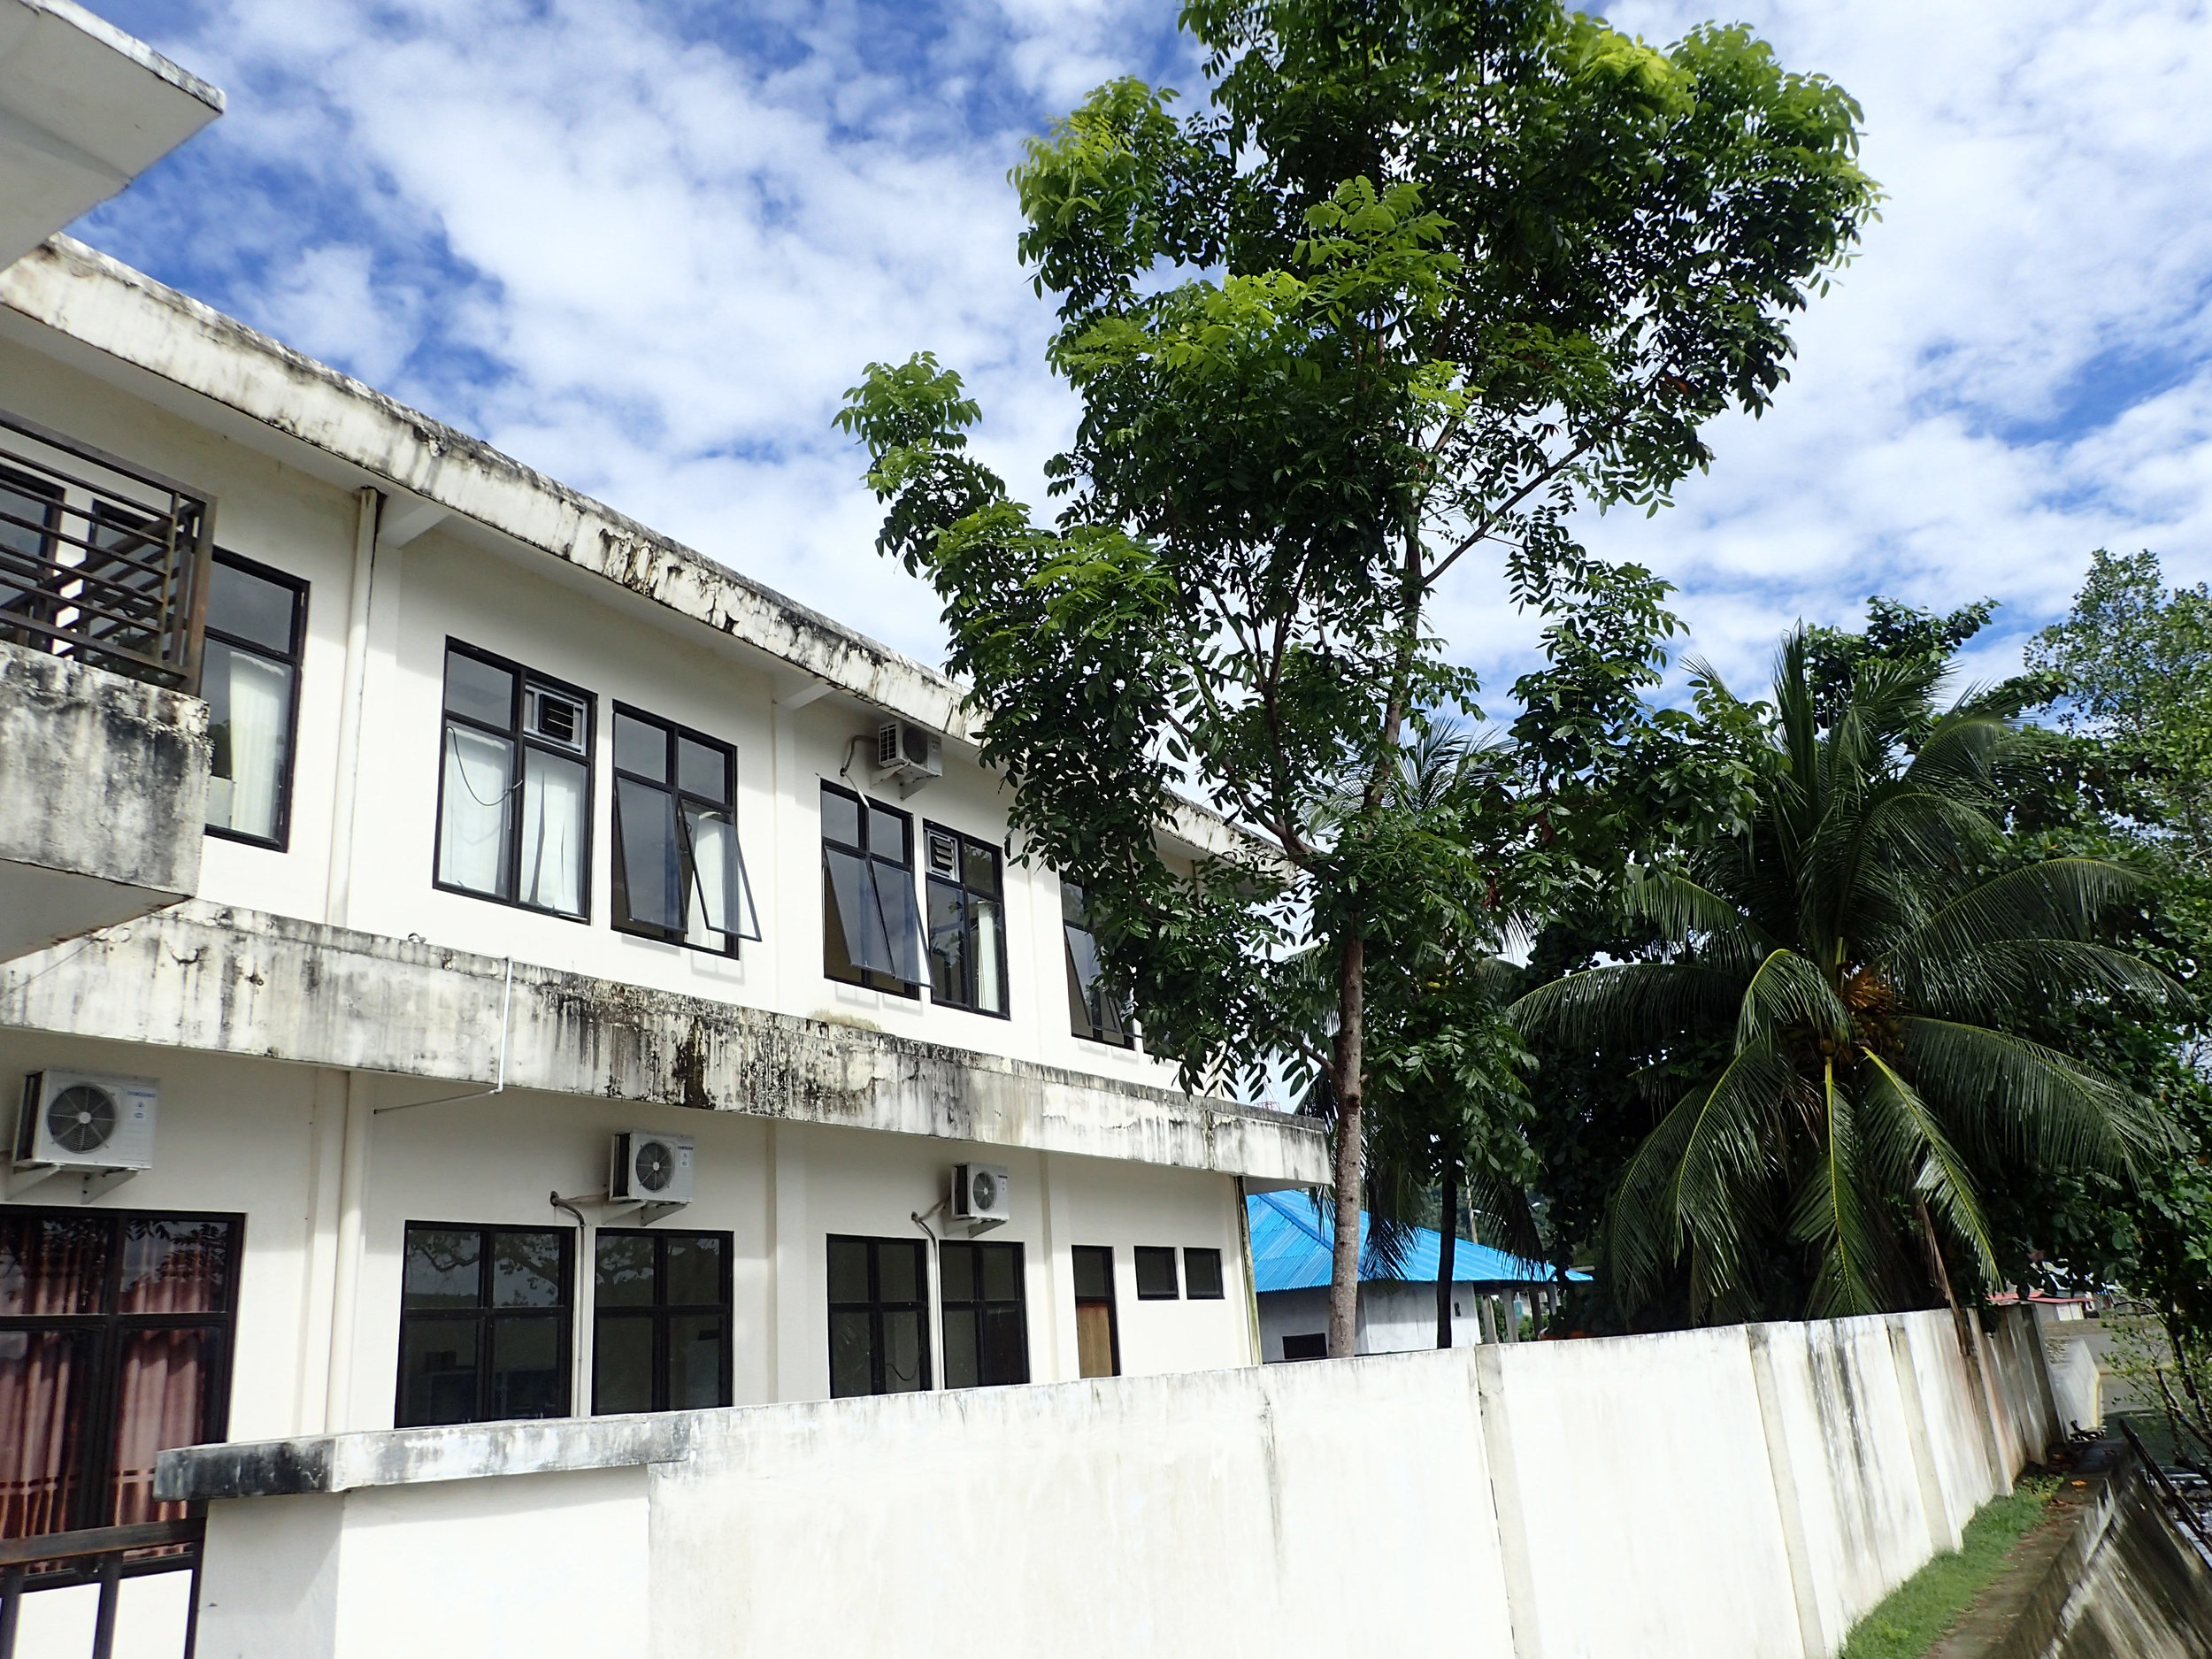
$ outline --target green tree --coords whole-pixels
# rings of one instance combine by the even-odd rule
[[[1680,1045],[1717,1057],[1636,1148],[1610,1198],[1601,1260],[1613,1294],[1632,1309],[1683,1269],[1694,1319],[1838,1315],[1915,1305],[1934,1292],[1958,1309],[1949,1256],[1983,1283],[1994,1279],[1997,1250],[1983,1208],[1985,1171],[2008,1156],[2044,1169],[2095,1168],[2126,1175],[2167,1142],[2164,1125],[2150,1103],[2077,1057],[2019,1033],[2031,1013],[2058,1002],[2162,1011],[2178,998],[2170,978],[2099,938],[2107,914],[2142,887],[2139,872],[2108,859],[2054,858],[2008,867],[1995,762],[2015,734],[2001,707],[1973,697],[1939,711],[1942,660],[1867,657],[1828,719],[1820,717],[1809,637],[1800,629],[1781,652],[1751,824],[1632,879],[1626,906],[1666,943],[1658,959],[1602,964],[1540,987],[1515,1006],[1525,1025],[1598,1052],[1632,1051],[1655,1030],[1682,1032]]]
[[[1699,428],[1725,409],[1763,410],[1787,373],[1787,324],[1849,252],[1876,196],[1855,164],[1857,106],[1825,79],[1788,73],[1743,29],[1702,28],[1661,51],[1554,0],[1188,0],[1181,21],[1208,56],[1211,107],[1177,121],[1166,94],[1125,80],[1101,88],[1014,170],[1026,225],[1019,248],[1062,319],[1048,356],[1083,403],[1073,445],[1047,467],[1064,511],[1042,525],[964,449],[978,409],[930,357],[872,368],[840,419],[868,446],[871,485],[888,505],[879,545],[935,585],[951,636],[950,665],[989,711],[983,754],[1013,787],[1012,817],[1035,855],[1081,881],[1106,958],[1134,995],[1147,1043],[1196,1081],[1286,1056],[1325,1078],[1337,1119],[1330,1353],[1353,1350],[1370,945],[1415,926],[1429,891],[1486,886],[1471,852],[1392,807],[1389,780],[1409,731],[1473,694],[1428,622],[1437,585],[1478,548],[1502,554],[1516,600],[1557,613],[1601,614],[1608,593],[1649,594],[1649,578],[1588,560],[1565,527],[1576,503],[1657,505],[1708,455]],[[1239,827],[1191,869],[1163,857],[1156,833],[1183,815],[1185,790]],[[1285,980],[1315,942],[1333,960],[1333,1014],[1317,1026]]]

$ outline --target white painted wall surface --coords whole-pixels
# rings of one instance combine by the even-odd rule
[[[1978,1504],[2008,1483],[1985,1466],[1975,1485],[1938,1494],[1920,1480],[1913,1427],[1941,1469],[1977,1468],[1985,1431],[1945,1314],[1914,1314],[1822,1326],[1736,1327],[1655,1337],[1533,1344],[1112,1381],[683,1414],[650,1454],[617,1452],[618,1418],[552,1448],[467,1429],[344,1440],[326,1454],[351,1491],[213,1503],[199,1651],[208,1655],[407,1653],[601,1655],[617,1607],[642,1615],[614,1650],[673,1659],[803,1655],[1215,1656],[1291,1644],[1365,1654],[1448,1649],[1473,1659],[1808,1659],[1832,1652],[1849,1623],[1935,1549],[1924,1499]],[[276,1585],[268,1513],[283,1513],[301,1561]],[[517,1646],[507,1622],[539,1592],[564,1617],[529,1623],[535,1646]],[[1952,1377],[1920,1397],[1945,1404],[1909,1419],[1904,1368]],[[587,1472],[577,1464],[642,1454],[666,1461]],[[440,1577],[449,1561],[471,1563],[468,1582]]]
[[[783,703],[812,681],[704,626],[457,518],[374,556],[369,596],[363,723],[343,916],[333,915],[332,849],[341,789],[336,770],[358,505],[352,485],[288,465],[219,431],[211,404],[165,396],[193,419],[150,399],[155,384],[102,361],[65,364],[49,352],[86,357],[47,331],[31,333],[42,350],[0,337],[0,383],[7,407],[214,495],[219,546],[305,580],[309,587],[289,841],[282,852],[210,838],[197,895],[211,901],[322,921],[795,1015],[857,1022],[902,1035],[1158,1087],[1174,1087],[1173,1070],[1141,1053],[1077,1039],[1069,1029],[1058,879],[1047,869],[1008,864],[1005,897],[1010,1018],[1002,1019],[841,984],[823,975],[819,786],[830,779],[912,815],[918,843],[926,819],[1006,846],[1006,796],[964,743],[946,741],[946,776],[908,798],[874,780],[852,741],[872,731],[882,712],[841,691],[790,710]],[[433,887],[444,648],[453,637],[586,689],[596,699],[588,920],[581,923]],[[739,828],[765,937],[735,961],[617,933],[611,927],[612,821],[611,733],[617,700],[705,733],[737,749]],[[86,371],[96,365],[134,389]]]

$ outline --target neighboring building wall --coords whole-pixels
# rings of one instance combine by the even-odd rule
[[[199,1652],[212,1658],[444,1650],[541,1659],[623,1647],[664,1659],[807,1653],[1214,1655],[1286,1639],[1367,1654],[1440,1644],[1481,1655],[1637,1655],[1638,1659],[1827,1659],[1855,1617],[1937,1550],[1955,1546],[1964,1518],[2009,1482],[1991,1446],[2047,1437],[2047,1421],[1990,1422],[1989,1402],[2031,1398],[2039,1385],[2013,1375],[2018,1345],[1985,1343],[1994,1393],[1978,1388],[1945,1314],[1741,1328],[961,1394],[366,1436],[265,1448],[208,1448],[165,1457],[168,1489],[214,1497]],[[1348,1594],[1386,1579],[1437,1594]]]
[[[1356,1338],[1358,1355],[1409,1352],[1436,1347],[1436,1317],[1434,1285],[1368,1279],[1361,1284]],[[1285,1339],[1326,1333],[1328,1290],[1325,1287],[1263,1292],[1257,1297],[1263,1359],[1270,1363],[1286,1359]],[[1488,1317],[1496,1340],[1517,1340],[1517,1320],[1528,1313],[1531,1304],[1528,1295],[1460,1281],[1453,1286],[1453,1348],[1474,1347],[1485,1340],[1483,1301],[1491,1303]]]

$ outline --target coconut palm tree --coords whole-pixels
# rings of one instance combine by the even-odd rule
[[[1612,1199],[1600,1262],[1624,1309],[1641,1307],[1686,1266],[1692,1317],[1721,1321],[1787,1311],[1817,1317],[1924,1304],[1936,1293],[1957,1310],[1946,1251],[1992,1283],[1995,1254],[1978,1192],[2003,1159],[2127,1172],[2164,1141],[2153,1106],[2068,1055],[2016,1034],[2023,1010],[2092,997],[2144,1006],[2182,995],[2147,964],[2098,941],[2100,918],[2139,887],[2137,872],[2089,857],[2024,863],[2008,854],[1992,763],[2015,734],[1996,699],[1969,696],[1940,710],[1941,662],[1863,661],[1839,704],[1816,703],[1801,628],[1781,649],[1770,709],[1735,707],[1763,737],[1755,752],[1756,809],[1743,833],[1690,849],[1671,866],[1631,872],[1624,904],[1670,941],[1662,960],[1603,965],[1552,981],[1514,1004],[1516,1022],[1600,1052],[1627,1035],[1683,1029],[1718,1059],[1665,1113],[1628,1164]]]

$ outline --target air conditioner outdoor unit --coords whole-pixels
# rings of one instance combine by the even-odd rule
[[[895,721],[880,724],[876,733],[876,773],[879,780],[895,780],[902,785],[902,794],[909,794],[943,774],[941,737],[922,726],[907,722]]]
[[[952,1209],[956,1218],[989,1225],[1002,1224],[1011,1219],[1010,1171],[1003,1166],[979,1164],[959,1164],[953,1171]]]
[[[581,754],[585,748],[587,710],[581,702],[575,698],[534,686],[527,688],[525,718],[526,730],[535,737]]]
[[[158,1086],[156,1079],[55,1071],[31,1073],[26,1079],[15,1149],[16,1166],[140,1171],[152,1167]]]
[[[644,1202],[648,1204],[679,1204],[692,1202],[695,1139],[652,1132],[629,1132],[613,1136],[608,1190],[610,1201]]]

